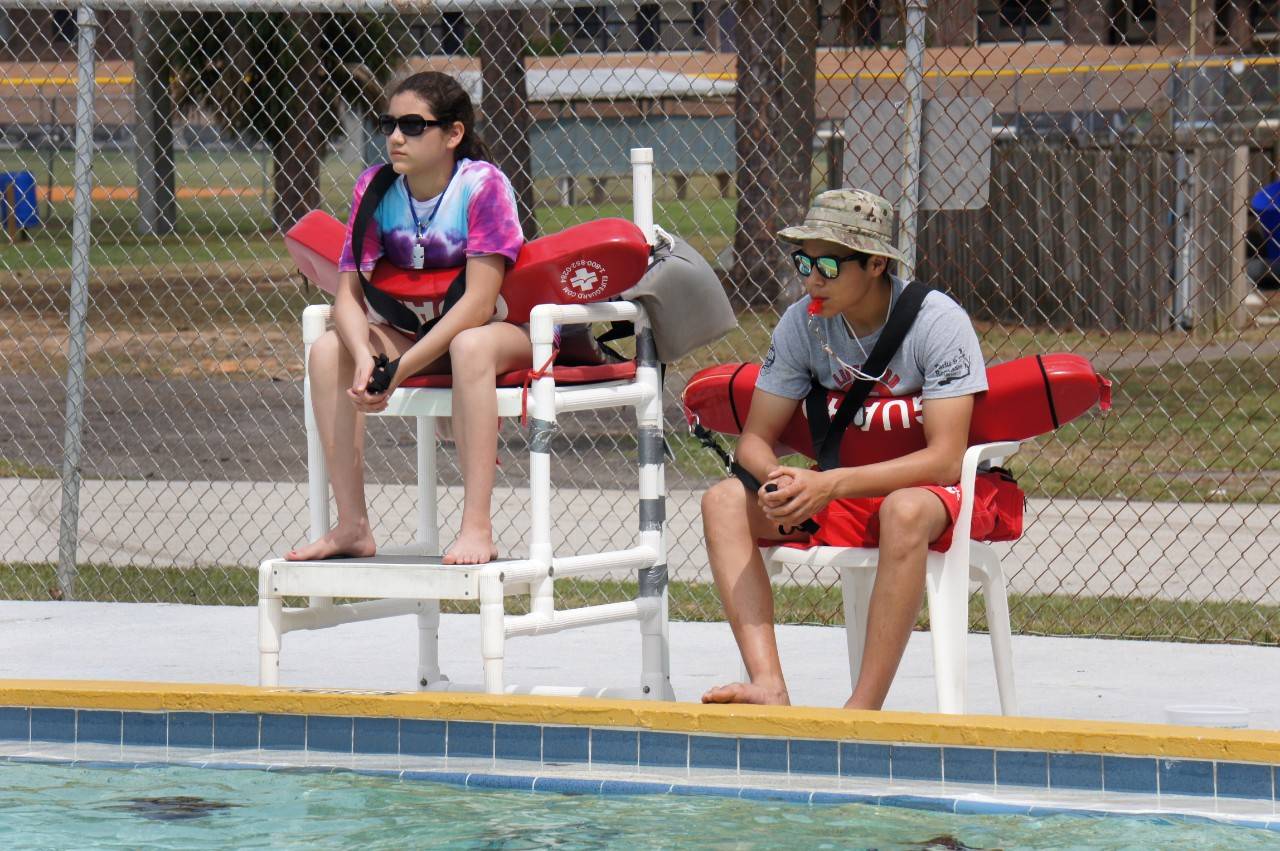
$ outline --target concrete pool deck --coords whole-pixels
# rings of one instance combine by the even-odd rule
[[[63,602],[0,602],[0,679],[117,680],[256,685],[256,609],[245,607]],[[1249,709],[1251,729],[1280,731],[1280,648],[1014,636],[1013,646],[1020,716],[1164,724],[1166,706],[1177,704],[1227,704]],[[416,666],[416,620],[410,616],[287,635],[281,658],[281,686],[390,691],[412,691]],[[574,686],[634,685],[639,677],[638,632],[632,624],[616,624],[509,642],[507,661],[508,682]],[[849,692],[844,632],[832,627],[781,626],[779,644],[794,703],[814,707],[839,707]],[[730,630],[723,623],[672,623],[671,627],[672,683],[679,701],[696,701],[706,687],[737,677],[739,662]],[[933,713],[935,705],[929,635],[915,632],[885,708]],[[442,669],[456,682],[481,682],[478,616],[444,615],[440,632]],[[987,636],[970,635],[969,711],[979,715],[999,712]]]

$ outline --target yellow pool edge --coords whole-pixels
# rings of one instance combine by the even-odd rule
[[[628,728],[686,733],[942,745],[1079,753],[1110,754],[1280,764],[1280,731],[1240,730],[1043,718],[862,711],[801,707],[715,706],[682,703],[462,693],[398,693],[226,685],[116,681],[0,680],[0,706],[151,711],[235,712],[408,718]]]

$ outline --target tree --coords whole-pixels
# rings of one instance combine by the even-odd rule
[[[516,196],[521,225],[526,239],[534,239],[539,231],[535,214],[531,165],[530,131],[533,121],[528,107],[526,71],[523,58],[528,52],[526,11],[517,7],[488,10],[481,18],[477,30],[483,89],[481,108],[484,125],[483,135],[495,163],[510,179]]]
[[[750,303],[773,303],[779,299],[793,274],[774,233],[780,228],[803,218],[811,196],[812,145],[815,134],[815,97],[817,4],[803,0],[743,0],[737,4],[737,82],[735,98],[737,165],[735,176],[737,199],[732,283],[739,297]]]
[[[169,69],[179,108],[202,110],[224,129],[270,146],[273,162],[272,224],[283,230],[320,203],[320,167],[330,141],[341,133],[341,114],[345,104],[367,119],[380,105],[383,87],[396,57],[395,44],[384,18],[374,15],[293,12],[236,14],[192,13],[177,17]]]

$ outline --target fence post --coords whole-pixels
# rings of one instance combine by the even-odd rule
[[[902,78],[905,89],[903,116],[904,124],[902,194],[899,210],[899,248],[903,259],[898,273],[909,281],[914,275],[916,263],[923,108],[923,65],[925,49],[925,30],[927,22],[927,0],[905,0],[907,30],[905,44],[907,65]]]
[[[77,84],[74,183],[75,191],[72,242],[70,302],[62,472],[61,477],[62,489],[57,576],[63,599],[74,599],[76,573],[83,410],[88,282],[90,271],[90,230],[92,210],[92,164],[94,115],[96,14],[87,3],[78,9]]]
[[[1249,166],[1250,147],[1242,146],[1234,149],[1230,155],[1230,218],[1231,224],[1229,240],[1230,262],[1230,296],[1226,311],[1228,324],[1238,329],[1247,327],[1251,321],[1250,311],[1244,306],[1244,299],[1249,295],[1250,287],[1247,271],[1247,235],[1249,220],[1250,177]]]

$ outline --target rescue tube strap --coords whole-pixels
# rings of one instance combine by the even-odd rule
[[[1060,425],[1056,410],[1051,384],[1044,365],[1042,355],[1036,354],[1035,358],[1044,382],[1045,392],[1049,411],[1054,428],[1057,429]]]
[[[379,353],[374,358],[374,367],[366,387],[366,392],[373,394],[381,394],[387,391],[400,363],[400,359],[389,360],[385,353]]]
[[[838,468],[841,443],[845,433],[863,406],[876,382],[861,377],[851,385],[833,417],[827,416],[827,390],[815,380],[805,403],[811,435],[819,468],[824,471]],[[877,340],[861,369],[867,375],[882,376],[910,330],[931,288],[919,282],[913,281],[904,288],[893,307]]]

